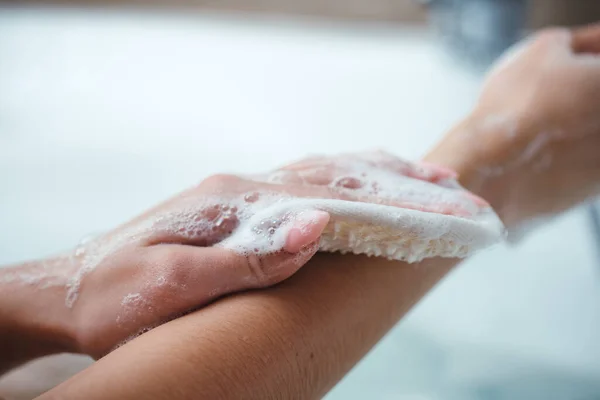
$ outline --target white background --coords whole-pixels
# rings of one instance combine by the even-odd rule
[[[241,17],[164,15],[145,13],[0,8],[0,262],[6,263],[47,255],[75,245],[82,237],[109,229],[213,172],[264,170],[307,154],[382,148],[408,158],[418,158],[456,121],[467,112],[476,97],[479,80],[449,61],[426,31],[391,26],[331,25],[316,21],[250,20]],[[583,210],[577,210],[534,233],[516,249],[496,248],[471,259],[444,281],[331,393],[329,399],[587,399],[600,390],[600,343],[600,268],[589,223]]]

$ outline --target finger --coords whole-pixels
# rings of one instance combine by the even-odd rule
[[[422,162],[415,163],[404,160],[384,151],[375,151],[363,153],[357,156],[378,168],[386,169],[404,176],[434,183],[444,180],[457,178],[457,173],[450,169],[432,163]]]
[[[572,31],[572,39],[571,44],[572,48],[575,53],[587,53],[600,54],[600,22],[592,25],[577,28]]]
[[[309,244],[317,241],[330,219],[329,213],[322,211],[315,210],[299,214],[293,224],[288,233],[284,248],[287,252],[296,253]]]
[[[350,177],[351,172],[331,162],[321,164],[299,167],[292,167],[275,171],[267,175],[265,182],[289,185],[304,185],[323,186],[344,187],[354,189],[361,187],[359,178]]]
[[[310,156],[305,158],[301,160],[296,161],[279,168],[281,170],[303,170],[303,169],[315,167],[330,163],[334,157],[328,157],[317,155],[315,156]]]
[[[144,248],[144,259],[139,260],[144,272],[144,288],[138,292],[129,294],[122,299],[121,304],[123,308],[117,319],[118,324],[124,335],[123,339],[138,331],[140,327],[151,327],[178,317],[190,311],[206,305],[220,297],[245,290],[266,287],[276,284],[291,276],[311,258],[318,251],[318,242],[314,242],[294,253],[282,251],[266,255],[248,254],[241,254],[228,249],[216,247],[203,248],[178,244],[162,244]]]
[[[204,248],[182,245],[159,245],[148,248],[151,260],[149,265],[163,259],[161,268],[157,268],[157,277],[155,287],[149,291],[155,295],[155,299],[147,299],[152,302],[157,313],[165,317],[200,307],[222,296],[246,290],[271,286],[280,282],[291,276],[318,251],[318,243],[314,242],[293,253],[284,250],[267,255],[251,254],[241,254],[225,248],[217,247]],[[157,252],[164,254],[156,256]]]
[[[393,168],[392,172],[402,175],[398,170],[406,173],[409,167],[413,169],[412,173],[426,179],[422,179],[441,186],[458,191],[456,202],[443,204],[420,203],[403,199],[399,197],[392,198],[380,195],[378,182],[369,179],[369,175],[359,177],[345,174],[338,170],[328,171],[314,170],[302,171],[303,180],[310,182],[317,182],[321,179],[323,184],[312,184],[316,186],[287,186],[283,189],[292,196],[305,197],[317,197],[330,198],[358,202],[386,205],[394,207],[448,215],[463,216],[471,216],[480,208],[489,206],[485,200],[470,194],[458,186],[450,184],[456,175],[454,171],[441,166],[425,163],[407,167],[407,163],[384,152],[371,152],[355,156],[371,162],[387,163],[388,171]],[[335,176],[335,172],[341,173]]]
[[[437,182],[450,179],[458,179],[458,173],[451,169],[446,167],[431,163],[422,161],[415,164],[413,169],[418,171],[419,175],[414,177],[433,182]]]
[[[204,204],[195,208],[189,208],[183,207],[170,212],[166,218],[159,219],[152,229],[152,233],[146,242],[146,245],[176,243],[207,247],[219,242],[232,233],[239,224],[238,210],[236,206],[230,205],[225,202],[215,202]]]
[[[280,174],[281,177],[280,182],[288,184],[303,184],[325,186],[330,184],[334,179],[336,175],[340,173],[340,167],[331,160],[320,160],[312,159],[305,162],[301,162],[290,165],[274,173],[275,175]]]
[[[398,208],[449,215],[462,216],[469,216],[473,214],[473,196],[466,195],[467,192],[461,189],[456,201],[451,203],[426,203],[407,200],[397,197],[385,197],[373,193],[343,189],[339,189],[328,187],[314,187],[312,191],[307,187],[287,188],[288,193],[294,196],[305,197],[321,197],[362,203],[383,205]],[[475,205],[480,207],[487,203],[483,200],[475,196],[478,200]],[[322,189],[326,191],[319,195],[315,189]]]
[[[450,179],[455,179],[459,176],[456,172],[448,168],[426,162],[412,163],[399,159],[383,152],[371,152],[355,157],[371,165],[371,168],[382,170],[383,169],[396,173],[400,175],[433,183],[436,183]],[[331,162],[328,164],[292,166],[293,170],[281,171],[284,178],[280,181],[283,183],[297,183],[299,182],[314,185],[329,185],[351,189],[357,189],[362,187],[361,179],[357,176],[356,171],[353,175],[351,168],[343,168],[343,163],[341,166]],[[365,170],[362,176],[367,178],[370,170]],[[351,163],[351,158],[345,161]]]
[[[192,293],[194,306],[205,304],[217,297],[242,290],[273,285],[289,277],[310,259],[318,249],[319,238],[329,220],[329,213],[317,210],[310,210],[299,213],[288,225],[283,249],[267,254],[261,254],[250,249],[244,253],[237,252],[221,247],[199,247],[176,244],[152,246],[147,249],[150,254],[149,265],[170,265],[169,275],[162,280],[166,282],[176,283],[175,287],[186,286],[188,292]]]
[[[448,204],[426,203],[401,198],[402,193],[397,197],[389,197],[378,194],[378,186],[376,182],[370,182],[363,179],[360,183],[361,190],[353,190],[347,187],[336,185],[329,185],[325,186],[317,185],[313,186],[305,185],[284,185],[279,187],[273,186],[272,190],[277,190],[293,197],[311,198],[335,199],[355,202],[376,204],[420,211],[459,216],[467,216],[472,214],[472,199],[465,196],[458,196],[457,201]],[[353,177],[337,177],[338,181],[358,179]],[[460,189],[461,193],[466,191]]]
[[[284,183],[295,183],[300,182],[315,185],[331,185],[350,188],[359,188],[359,180],[356,176],[350,181],[344,178],[348,175],[352,175],[353,167],[359,162],[366,163],[376,169],[385,169],[409,177],[435,183],[445,180],[457,178],[457,174],[451,169],[425,162],[414,163],[403,160],[385,151],[379,150],[359,153],[342,155],[335,157],[315,157],[297,162],[284,167],[276,173],[277,179]],[[368,170],[363,171],[368,174]]]

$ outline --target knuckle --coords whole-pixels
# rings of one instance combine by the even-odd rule
[[[251,280],[256,286],[261,287],[269,286],[277,283],[278,279],[277,275],[274,268],[269,265],[266,258],[251,254],[246,257],[247,266],[249,271],[249,275]]]
[[[241,181],[241,178],[231,174],[215,174],[208,177],[202,181],[201,185],[209,187],[213,189],[219,189],[228,187]]]
[[[177,287],[183,286],[190,278],[190,267],[194,262],[194,258],[186,252],[180,251],[169,246],[155,246],[149,254],[147,264],[153,266],[153,274],[157,279],[156,286],[162,286],[166,283],[168,287],[178,286]]]
[[[355,189],[359,189],[363,187],[363,182],[359,179],[355,177],[351,176],[343,176],[336,178],[332,183],[333,186],[352,190]]]

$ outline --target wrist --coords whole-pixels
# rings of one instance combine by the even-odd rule
[[[507,114],[492,114],[475,111],[452,129],[425,157],[426,161],[445,166],[455,170],[459,175],[459,181],[463,187],[487,200],[506,225],[510,228],[520,223],[522,216],[515,213],[513,195],[527,174],[524,168],[531,162],[532,152],[538,150],[531,148],[531,139],[536,130],[528,118],[519,115]]]
[[[0,269],[0,325],[3,337],[3,345],[17,364],[23,362],[46,355],[74,351],[74,336],[71,324],[71,309],[65,306],[66,284],[72,264],[70,257],[60,257],[47,260],[27,263],[17,266]]]

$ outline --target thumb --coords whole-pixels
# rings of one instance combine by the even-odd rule
[[[289,230],[284,248],[276,252],[267,254],[241,254],[222,247],[199,247],[177,244],[170,244],[155,246],[156,250],[169,248],[167,257],[170,261],[172,274],[170,278],[173,288],[185,287],[185,291],[176,290],[166,297],[173,298],[175,304],[179,304],[182,311],[195,307],[200,307],[219,297],[245,290],[272,286],[288,278],[309,261],[319,248],[319,238],[329,220],[329,214],[321,211],[310,212],[311,217],[296,221]]]
[[[247,289],[267,287],[279,283],[292,275],[301,267],[308,262],[317,251],[319,246],[319,239],[330,218],[329,214],[323,211],[309,211],[302,214],[293,222],[288,232],[283,249],[274,253],[262,254],[249,253],[244,255],[235,253],[232,266],[236,271],[237,277],[231,280],[229,284],[235,284],[240,286],[233,288],[235,291]]]

